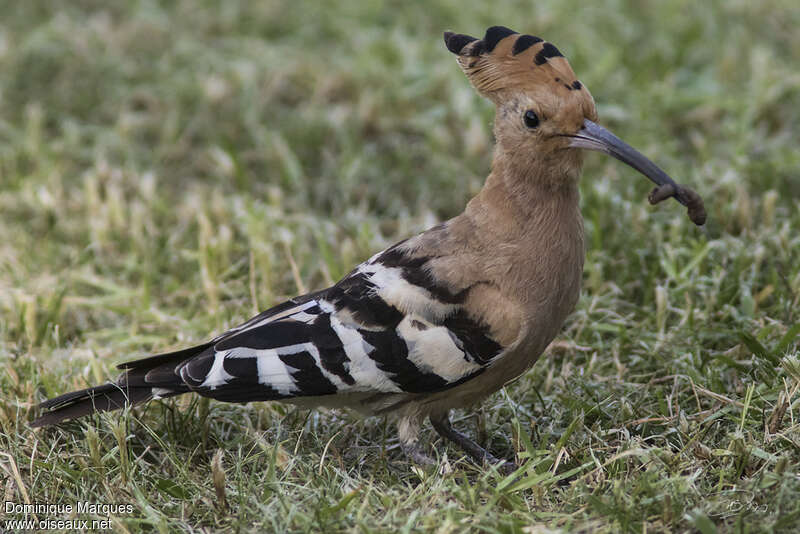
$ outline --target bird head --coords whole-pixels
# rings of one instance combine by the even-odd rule
[[[578,80],[567,60],[554,45],[535,36],[520,34],[502,26],[489,27],[481,40],[468,35],[444,32],[446,47],[457,56],[458,63],[477,92],[496,105],[495,134],[497,145],[495,164],[502,164],[521,175],[535,175],[542,179],[575,181],[579,178],[582,164],[582,149],[604,152],[628,164],[660,186],[667,184],[678,187],[668,175],[640,153],[597,123],[597,112],[591,95],[585,85]],[[678,201],[685,204],[681,196],[676,196]]]

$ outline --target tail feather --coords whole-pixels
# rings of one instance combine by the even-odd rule
[[[152,369],[160,365],[167,363],[172,363],[176,364],[194,356],[213,346],[214,342],[210,342],[203,344],[172,352],[155,355],[139,359],[121,363],[116,368],[126,370],[133,369]]]
[[[115,383],[109,383],[69,393],[47,400],[40,404],[39,408],[47,411],[31,423],[32,427],[39,427],[57,424],[65,420],[79,417],[97,412],[109,411],[123,408],[127,405],[134,405],[146,402],[154,398],[165,398],[189,392],[189,388],[175,371],[182,363],[208,348],[207,344],[171,353],[158,355],[122,364],[123,373]]]
[[[45,401],[39,407],[50,410],[31,423],[32,428],[57,424],[65,420],[79,417],[93,413],[120,409],[129,404],[134,405],[151,400],[154,395],[152,387],[135,387],[127,388],[114,383],[110,383],[70,393]]]

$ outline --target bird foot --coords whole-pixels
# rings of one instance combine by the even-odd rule
[[[519,467],[516,463],[506,460],[499,460],[496,465],[499,472],[504,475],[510,475],[515,472],[516,472]]]
[[[503,459],[499,459],[487,451],[464,434],[452,428],[449,419],[445,413],[443,416],[431,417],[430,420],[434,428],[442,437],[455,443],[460,447],[472,458],[480,464],[487,464],[496,466],[502,474],[507,475],[512,473],[517,470],[518,466],[513,462]]]
[[[431,457],[425,453],[417,441],[409,443],[401,441],[401,449],[409,460],[413,463],[423,467],[429,467],[437,464],[437,462]]]

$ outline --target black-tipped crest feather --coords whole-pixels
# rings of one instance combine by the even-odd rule
[[[516,41],[513,47],[512,51],[512,55],[517,55],[523,52],[535,44],[543,41],[540,37],[525,34],[520,36]]]
[[[460,54],[464,47],[468,44],[477,40],[477,38],[468,35],[460,34],[455,34],[452,32],[444,32],[444,40],[448,50],[455,54]]]
[[[510,35],[518,33],[504,26],[493,26],[488,28],[483,39],[486,51],[490,53],[493,51],[499,41]]]

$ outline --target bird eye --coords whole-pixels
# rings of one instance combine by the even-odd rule
[[[527,110],[524,115],[524,120],[525,126],[531,129],[535,129],[538,126],[540,122],[539,118],[535,112],[531,110]]]

